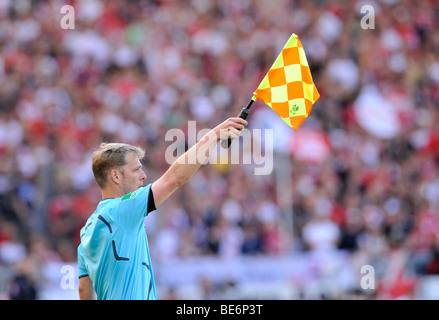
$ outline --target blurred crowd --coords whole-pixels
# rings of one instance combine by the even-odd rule
[[[439,1],[378,0],[362,1],[315,0],[311,1],[215,0],[72,0],[1,0],[0,5],[0,299],[37,298],[44,265],[49,262],[75,262],[80,230],[102,197],[91,172],[91,155],[101,142],[119,141],[139,145],[147,149],[144,163],[148,182],[153,182],[170,166],[165,160],[166,132],[173,127],[188,131],[188,121],[196,120],[198,129],[212,128],[228,117],[236,115],[245,105],[291,34],[296,33],[304,46],[314,81],[321,96],[297,133],[282,122],[272,122],[282,134],[283,144],[274,151],[275,171],[277,159],[286,157],[291,174],[283,191],[275,173],[258,177],[245,165],[206,165],[146,221],[153,261],[167,262],[175,258],[203,256],[236,257],[261,255],[274,257],[337,250],[349,252],[353,266],[373,265],[378,279],[376,297],[385,299],[414,298],[415,287],[421,276],[439,274],[439,127],[434,125],[439,119]],[[248,119],[250,127],[263,126],[266,119],[273,119],[274,111],[256,101]],[[75,8],[74,29],[62,29],[60,8],[67,3]],[[373,7],[365,24],[364,4]],[[286,197],[292,200],[290,207],[284,205]]]

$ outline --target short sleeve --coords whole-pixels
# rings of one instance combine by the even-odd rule
[[[148,186],[140,188],[126,195],[121,198],[120,203],[118,207],[117,219],[120,224],[126,227],[135,227],[142,223],[144,218],[146,217],[148,213],[156,209],[155,207],[154,200],[152,195],[151,184],[148,185]]]
[[[88,271],[87,271],[85,262],[84,258],[84,254],[82,246],[82,244],[81,243],[78,247],[77,253],[78,257],[78,261],[77,265],[78,269],[78,277],[80,278],[86,276],[88,276]]]

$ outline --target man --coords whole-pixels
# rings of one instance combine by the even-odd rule
[[[103,199],[98,205],[96,210],[89,218],[81,230],[81,243],[78,248],[79,294],[81,300],[93,299],[96,293],[97,299],[140,300],[157,299],[146,233],[144,226],[144,218],[158,207],[199,169],[218,142],[229,138],[236,139],[247,122],[240,118],[229,118],[210,131],[185,153],[178,158],[158,180],[143,187],[146,177],[140,161],[144,156],[144,150],[138,147],[120,143],[102,144],[93,156],[92,167],[95,179],[101,190]]]

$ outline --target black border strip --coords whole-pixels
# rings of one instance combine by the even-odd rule
[[[106,225],[109,229],[110,233],[112,233],[112,229],[110,225],[105,219],[106,218],[104,218],[100,215],[98,215],[98,219],[105,223]]]
[[[129,261],[129,258],[124,257],[120,257],[117,253],[116,249],[115,242],[116,241],[112,240],[112,244],[113,252],[115,259],[119,261]]]

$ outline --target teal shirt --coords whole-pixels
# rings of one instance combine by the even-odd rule
[[[99,300],[157,300],[155,286],[148,245],[148,241],[144,224],[144,219],[148,213],[156,209],[153,198],[150,184],[120,198],[102,200],[95,211],[89,218],[80,232],[81,242],[78,248],[78,277],[89,276]]]

